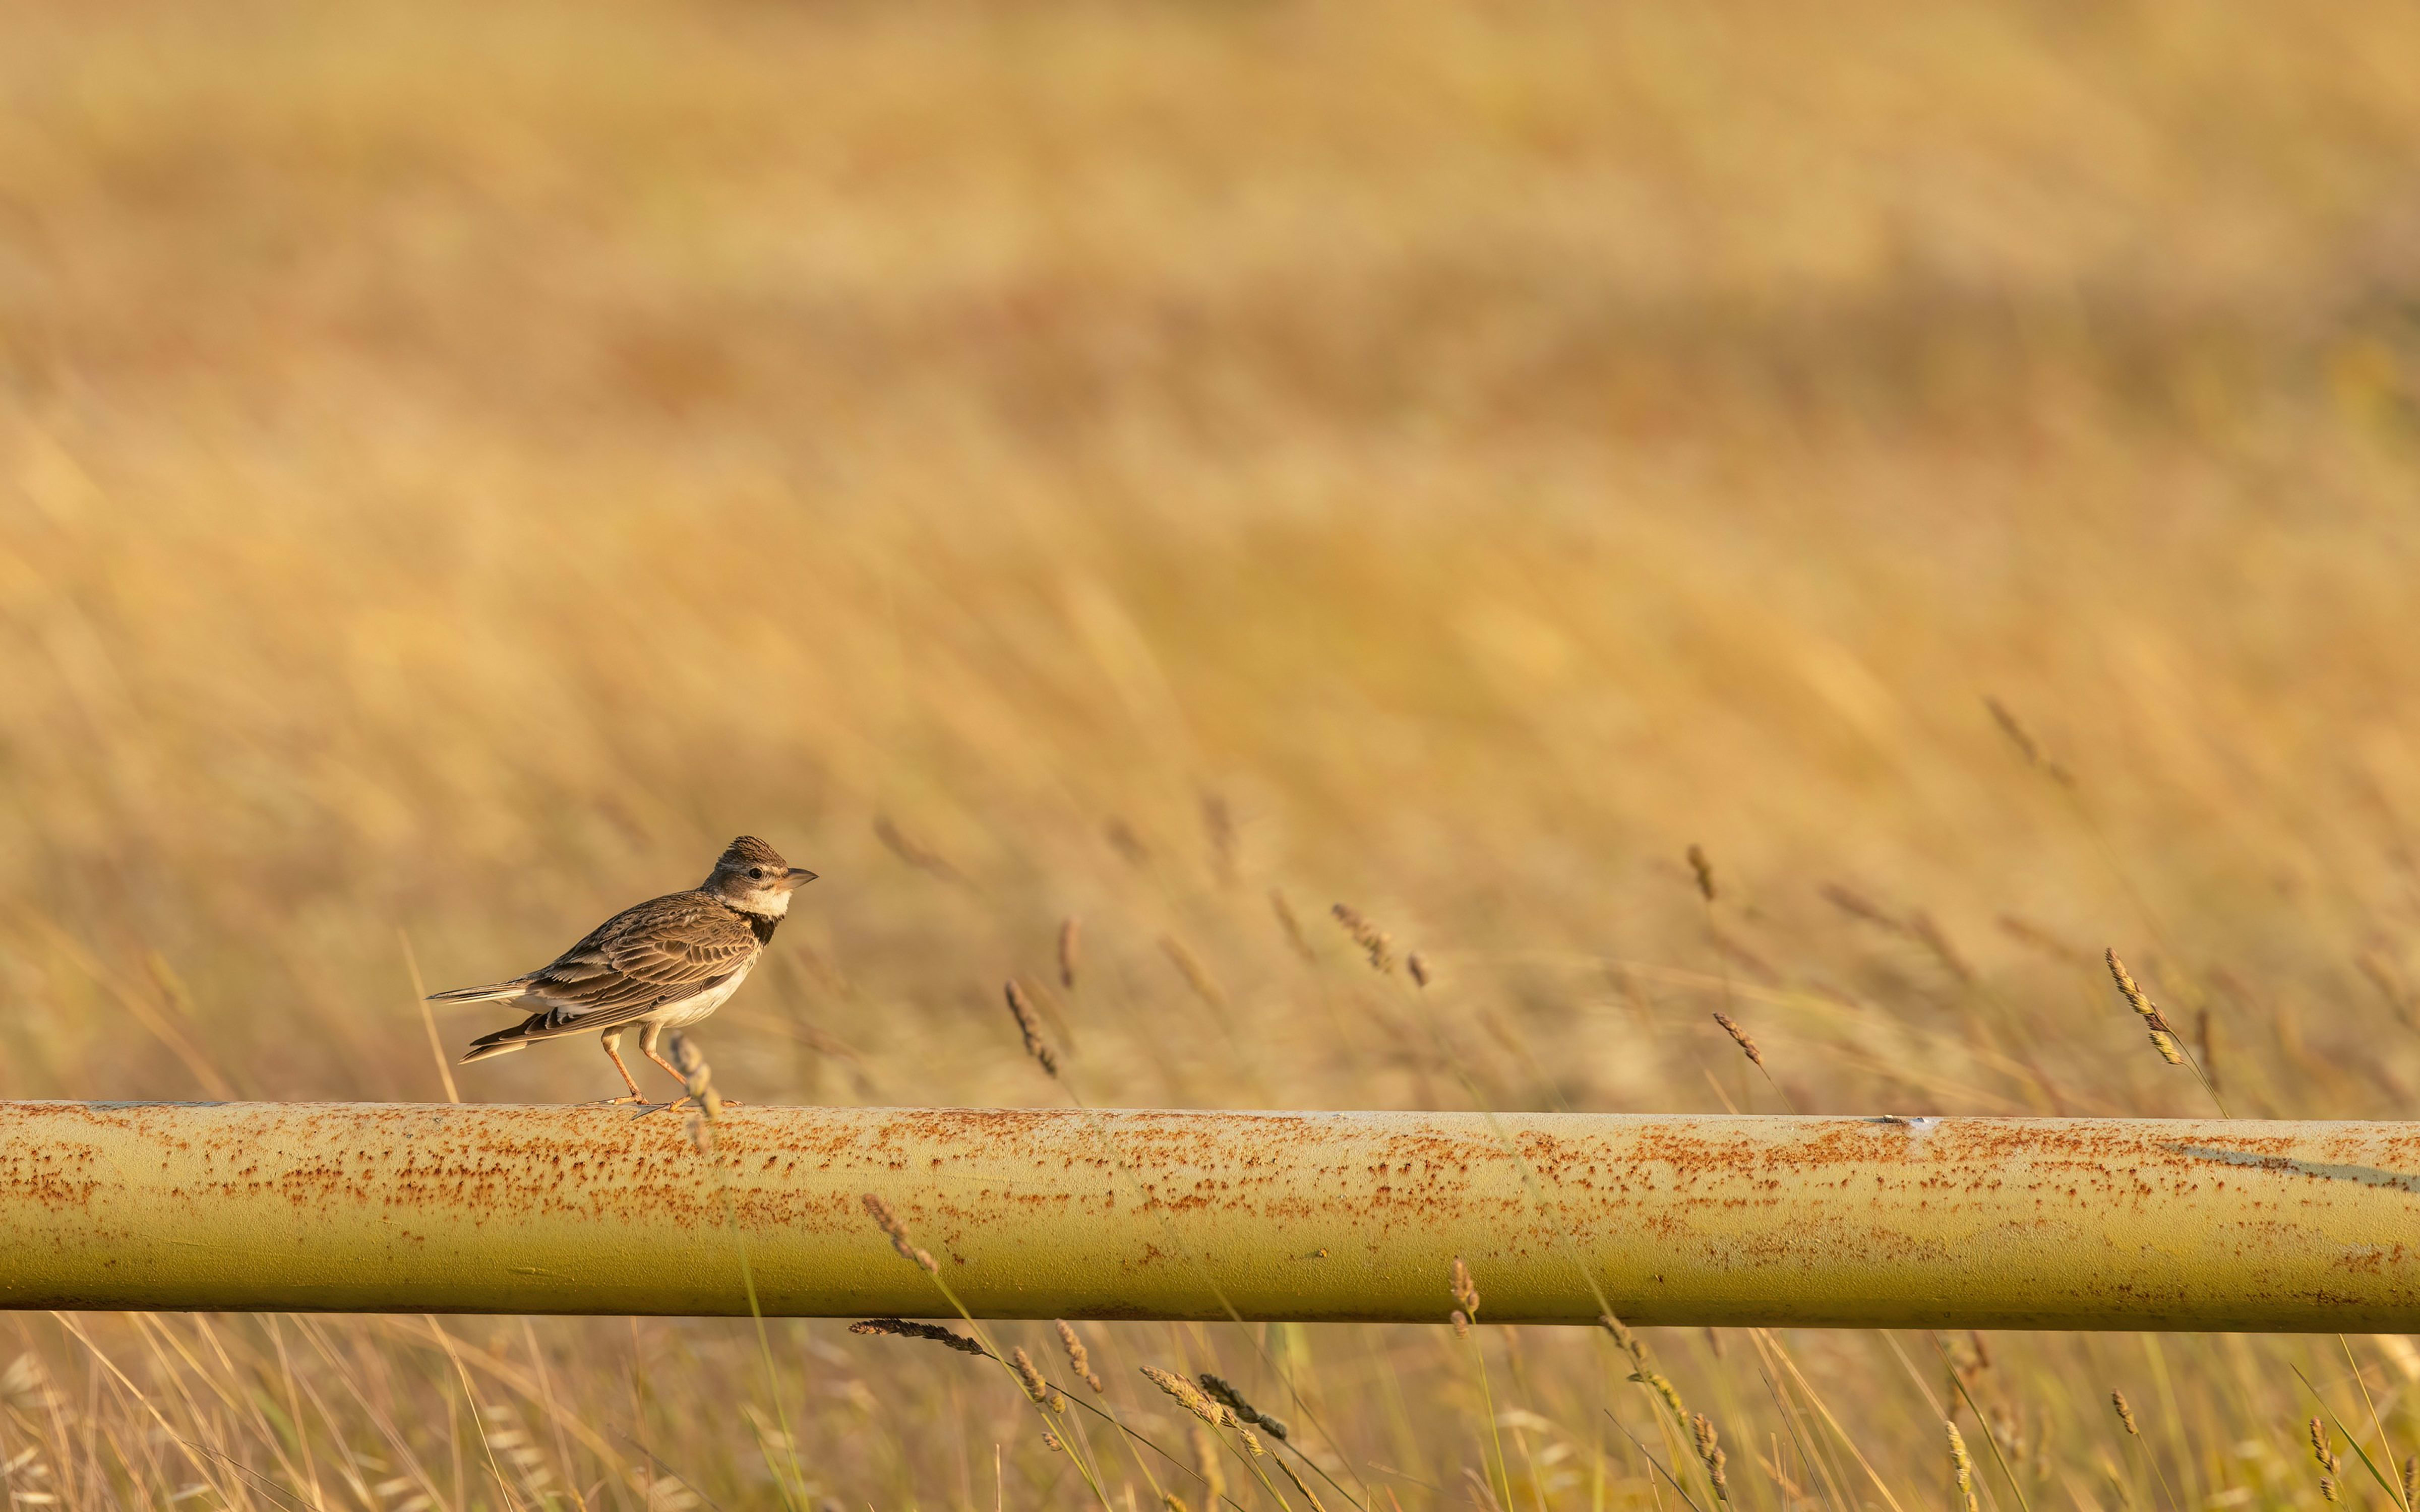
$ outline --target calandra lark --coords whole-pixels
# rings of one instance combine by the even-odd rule
[[[629,1090],[627,1096],[606,1100],[614,1103],[646,1102],[618,1052],[623,1032],[637,1025],[642,1053],[680,1081],[682,1075],[657,1049],[663,1031],[703,1021],[734,994],[757,962],[787,911],[793,891],[816,874],[793,867],[762,840],[744,835],[732,841],[700,887],[643,903],[613,916],[548,965],[511,980],[432,994],[432,1002],[526,1001],[540,1007],[520,1024],[474,1040],[462,1060],[469,1063],[518,1051],[540,1041],[596,1031]]]

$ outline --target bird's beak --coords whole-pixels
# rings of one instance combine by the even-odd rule
[[[816,879],[816,873],[801,868],[791,868],[786,872],[783,880],[787,888],[793,889]]]

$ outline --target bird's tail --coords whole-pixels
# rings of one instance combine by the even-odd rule
[[[476,1002],[509,999],[522,996],[529,990],[526,978],[488,984],[443,991],[428,995],[427,1000],[433,1002]]]
[[[539,1040],[557,1037],[572,1030],[553,1020],[550,1011],[541,1011],[517,1025],[481,1037],[473,1041],[458,1063],[467,1064],[516,1052]]]

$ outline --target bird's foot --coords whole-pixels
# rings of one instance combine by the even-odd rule
[[[640,1100],[642,1104],[638,1112],[633,1114],[634,1119],[659,1111],[697,1107],[697,1100],[691,1096],[685,1094],[670,1102],[659,1103],[646,1103]],[[721,1107],[727,1108],[744,1105],[737,1100],[727,1098],[719,1098]]]
[[[579,1104],[584,1106],[614,1106],[645,1103],[644,1094],[634,1093],[597,1100]]]

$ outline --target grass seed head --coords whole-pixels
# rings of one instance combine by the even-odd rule
[[[1707,1472],[1709,1479],[1717,1500],[1728,1503],[1729,1499],[1726,1471],[1728,1454],[1721,1448],[1717,1430],[1709,1418],[1700,1412],[1690,1419],[1695,1448]]]
[[[1364,951],[1373,968],[1384,973],[1392,971],[1394,964],[1390,936],[1378,929],[1364,916],[1349,905],[1340,902],[1331,906],[1332,915]]]
[[[2111,1401],[2123,1428],[2131,1437],[2141,1437],[2141,1431],[2128,1401],[2120,1390],[2112,1390]]]
[[[2144,1021],[2149,1041],[2163,1059],[2171,1066],[2182,1066],[2185,1058],[2170,1026],[2112,948],[2105,951],[2106,964],[2118,990],[2129,1005]]]
[[[1063,1413],[1063,1398],[1054,1401],[1060,1396],[1042,1376],[1026,1350],[1019,1347],[1013,1350],[1009,1363],[1029,1398],[1038,1405],[1045,1405]]]
[[[864,1335],[885,1335],[931,1340],[959,1352],[982,1356],[988,1353],[978,1341],[937,1325],[887,1318],[861,1320],[849,1325],[849,1333]]]
[[[1184,1377],[1156,1366],[1142,1365],[1140,1370],[1166,1394],[1202,1422],[1214,1427],[1219,1426],[1224,1415],[1218,1406]]]
[[[1761,1069],[1763,1064],[1759,1047],[1753,1039],[1733,1020],[1724,1012],[1716,1011],[1712,1015],[1715,1021],[1738,1045],[1751,1063]]]
[[[1696,887],[1706,903],[1711,904],[1716,900],[1717,891],[1711,861],[1700,845],[1692,842],[1686,849],[1685,857],[1692,872]]]
[[[1100,1379],[1090,1367],[1088,1350],[1072,1327],[1066,1321],[1059,1320],[1055,1324],[1074,1374],[1084,1381],[1096,1396],[1105,1394],[1105,1388]]]
[[[1405,964],[1407,972],[1417,986],[1426,988],[1433,980],[1433,973],[1423,955],[1416,950],[1406,954]]]
[[[1663,1401],[1677,1422],[1687,1423],[1690,1415],[1674,1384],[1661,1373],[1647,1367],[1642,1363],[1630,1379],[1649,1386]]]
[[[1017,981],[1012,977],[1004,984],[1005,1001],[1020,1031],[1025,1048],[1047,1074],[1055,1079],[1060,1075],[1057,1057],[1042,1038],[1038,1017],[1031,1001]]]
[[[1475,1317],[1480,1310],[1481,1299],[1476,1289],[1469,1268],[1462,1257],[1456,1256],[1452,1261],[1450,1276],[1450,1295],[1462,1311]]]
[[[938,1274],[938,1264],[929,1253],[911,1244],[903,1223],[886,1202],[876,1194],[861,1194],[861,1203],[868,1214],[890,1240],[896,1253],[930,1273]]]
[[[1617,1345],[1636,1361],[1643,1361],[1643,1351],[1634,1332],[1612,1313],[1600,1314],[1597,1320],[1600,1326],[1612,1335]]]
[[[1204,1372],[1197,1378],[1203,1390],[1214,1399],[1228,1409],[1240,1423],[1260,1427],[1272,1438],[1284,1442],[1290,1436],[1287,1424],[1253,1407],[1233,1384],[1216,1374]]]
[[[2105,963],[2118,989],[2133,1011],[2149,1022],[2159,1019],[2158,1011],[2112,947],[2104,951]]]
[[[1974,1464],[1962,1435],[1955,1422],[1945,1424],[1956,1486],[1964,1512],[1979,1512],[1979,1505],[1975,1487]]]
[[[721,1099],[712,1086],[712,1070],[696,1044],[685,1035],[676,1031],[668,1036],[667,1046],[671,1060],[683,1076],[685,1092],[698,1106],[685,1120],[685,1133],[700,1155],[711,1153],[715,1143],[712,1125],[719,1120],[722,1108]]]

